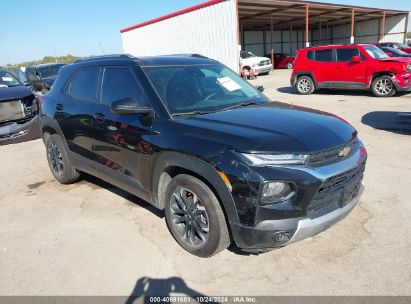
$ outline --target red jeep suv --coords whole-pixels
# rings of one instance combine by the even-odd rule
[[[411,59],[407,58],[396,58],[390,57],[374,45],[363,44],[359,45],[336,45],[313,47],[299,50],[297,54],[291,79],[291,85],[295,87],[298,93],[306,95],[312,93],[317,89],[325,88],[348,89],[371,89],[375,96],[380,97],[389,97],[394,95],[398,91],[411,91]]]

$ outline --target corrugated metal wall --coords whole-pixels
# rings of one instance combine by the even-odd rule
[[[155,23],[126,32],[122,33],[123,51],[136,56],[146,56],[185,53],[195,53],[204,55],[222,62],[235,71],[239,71],[239,55],[237,31],[238,25],[235,0],[229,0]]]
[[[382,41],[391,42],[403,42],[404,35],[403,34],[405,28],[406,16],[402,15],[398,15],[400,16],[394,16],[386,18],[385,25],[385,32],[386,34]]]
[[[326,24],[323,24],[321,30],[321,37],[319,37],[319,29],[313,29],[309,31],[309,35],[310,45],[343,44],[350,44],[351,24],[346,24],[327,28]],[[281,52],[294,55],[297,50],[305,47],[305,30],[296,30],[292,32],[290,45],[290,31],[273,31],[274,50],[277,53]],[[268,55],[271,51],[271,31],[265,31],[265,48],[264,46],[263,31],[246,31],[243,33],[244,41],[244,49],[252,52],[259,56]],[[372,20],[357,22],[355,26],[355,43],[375,43],[379,41],[380,35],[380,18]],[[400,15],[387,17],[385,23],[385,36],[381,41],[399,42],[402,43],[404,38],[404,32],[406,19],[406,15]]]

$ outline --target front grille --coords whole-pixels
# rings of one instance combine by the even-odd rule
[[[364,171],[365,171],[365,162],[355,168],[341,174],[332,177],[325,180],[317,192],[317,193],[310,204],[308,208],[309,211],[322,209],[325,208],[334,209],[343,207],[356,197],[360,189]]]
[[[23,118],[25,117],[24,108],[21,100],[9,100],[5,101],[1,101],[0,104],[0,122],[4,122],[22,119]]]
[[[311,154],[308,159],[307,164],[307,165],[314,166],[318,166],[325,165],[330,163],[337,162],[349,157],[358,150],[359,146],[359,143],[357,139],[355,139],[350,143],[345,146],[340,147],[329,150]],[[350,151],[348,155],[344,156],[340,156],[340,152],[346,147],[350,147]]]
[[[270,64],[270,61],[269,60],[266,60],[262,61],[257,65],[262,66],[266,66]]]

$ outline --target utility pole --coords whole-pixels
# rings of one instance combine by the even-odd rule
[[[54,48],[53,51],[55,59],[56,64],[58,61],[57,60],[56,51]]]
[[[105,52],[103,48],[101,43],[99,41],[99,45],[101,50],[103,54],[104,56],[105,54]]]

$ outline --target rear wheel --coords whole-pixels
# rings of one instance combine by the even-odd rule
[[[45,143],[48,163],[51,171],[56,180],[63,184],[70,184],[76,182],[80,179],[80,174],[72,165],[69,159],[67,150],[61,137],[57,134],[53,134],[46,137]]]
[[[309,76],[302,76],[298,78],[296,82],[295,87],[298,93],[302,95],[308,95],[313,93],[315,89],[315,86],[313,81],[311,77]]]
[[[184,174],[181,174],[172,179],[167,188],[166,193],[166,202],[165,207],[166,221],[170,231],[177,242],[187,251],[200,257],[209,257],[218,253],[226,248],[230,245],[230,240],[229,233],[225,218],[224,213],[218,200],[211,189],[200,180],[192,176]]]
[[[389,97],[393,96],[396,92],[396,89],[392,81],[390,76],[386,75],[385,76],[377,77],[372,83],[372,88],[373,94],[377,97]]]

